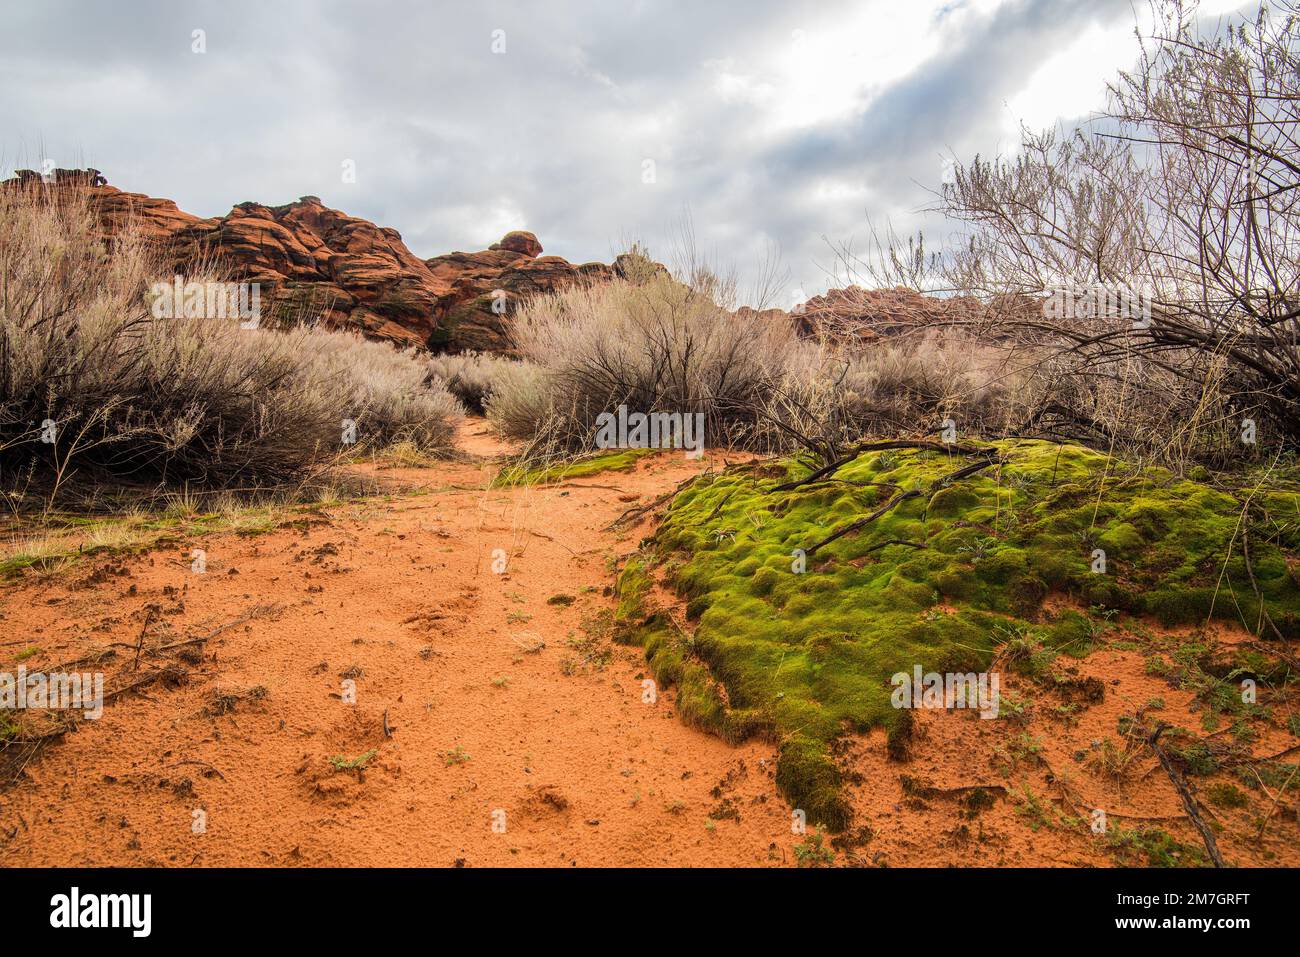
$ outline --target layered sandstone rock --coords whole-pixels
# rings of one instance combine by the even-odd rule
[[[439,330],[433,341],[435,347],[442,344],[457,351],[472,350],[504,353],[509,350],[508,332],[510,318],[523,300],[537,294],[557,291],[581,281],[598,282],[608,280],[613,273],[610,267],[598,262],[574,265],[559,257],[538,255],[528,250],[542,250],[532,233],[512,233],[484,252],[455,252],[427,259],[426,265],[432,276],[447,285],[448,291],[439,302]]]
[[[224,216],[204,219],[182,211],[172,202],[110,187],[98,170],[56,170],[47,176],[24,170],[0,188],[46,190],[57,196],[86,196],[107,241],[131,229],[165,251],[169,268],[181,274],[209,262],[231,279],[259,283],[273,318],[292,320],[317,316],[331,327],[356,329],[371,337],[438,350],[509,352],[508,319],[523,299],[538,293],[556,291],[581,281],[606,281],[618,269],[597,262],[576,266],[559,257],[541,255],[543,246],[531,232],[512,231],[484,252],[456,252],[423,261],[407,248],[398,232],[325,206],[317,196],[307,196],[281,207],[242,202]]]

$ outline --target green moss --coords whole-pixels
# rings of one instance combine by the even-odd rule
[[[1234,809],[1244,807],[1249,803],[1248,798],[1245,793],[1230,783],[1219,783],[1210,786],[1208,790],[1208,796],[1211,803],[1223,808]]]
[[[1067,610],[1061,613],[1051,622],[1048,633],[1048,645],[1075,657],[1083,657],[1091,650],[1098,627],[1097,623],[1077,611]]]
[[[1158,828],[1134,829],[1118,828],[1110,832],[1108,843],[1127,863],[1155,867],[1196,867],[1207,866],[1208,862],[1202,849],[1192,845],[1180,842],[1165,831]]]
[[[775,781],[778,787],[791,801],[793,805],[805,811],[808,820],[819,822],[836,832],[845,829],[851,820],[851,811],[842,794],[841,777],[824,743],[796,735],[781,746]]]
[[[1082,447],[1031,441],[995,442],[1000,464],[954,482],[941,481],[971,459],[921,451],[868,452],[840,469],[834,480],[777,493],[773,486],[808,472],[796,463],[740,467],[701,479],[678,494],[643,559],[630,563],[619,586],[624,638],[644,645],[658,681],[680,683],[679,710],[687,720],[729,737],[768,732],[781,746],[776,783],[813,822],[837,828],[847,824],[847,807],[833,757],[834,743],[846,730],[889,729],[891,754],[904,755],[910,743],[906,714],[890,706],[891,676],[899,671],[982,671],[1011,636],[1034,633],[1045,654],[1085,655],[1107,624],[1102,609],[1123,609],[1176,625],[1216,617],[1256,625],[1258,606],[1241,556],[1238,501],[1226,494],[1155,468],[1135,469]],[[1300,586],[1288,569],[1281,534],[1263,529],[1251,534],[1251,554],[1265,605],[1280,629],[1300,638]],[[689,638],[645,606],[655,563],[671,564],[667,582],[684,598],[696,631]],[[829,534],[878,509],[898,493],[883,483],[918,492],[859,530],[817,547]],[[1047,617],[1040,606],[1050,589],[1066,594],[1098,615],[1069,611]],[[1106,551],[1106,572],[1093,572],[1096,548]],[[1293,504],[1286,498],[1269,513],[1273,521]],[[797,549],[807,551],[805,573],[797,573]]]
[[[492,487],[496,488],[559,482],[570,479],[586,477],[610,471],[631,471],[639,459],[658,450],[652,449],[634,448],[610,450],[567,461],[545,465],[518,464],[502,469],[493,480]]]

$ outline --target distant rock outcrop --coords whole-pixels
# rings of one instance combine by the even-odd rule
[[[813,297],[792,312],[792,318],[800,335],[860,341],[890,337],[927,328],[960,328],[985,331],[991,321],[1014,314],[1026,316],[1041,308],[1041,304],[1034,300],[1001,298],[990,302],[982,302],[970,296],[931,296],[906,287],[867,289],[854,285]]]
[[[524,299],[586,282],[599,283],[618,277],[641,281],[666,269],[639,252],[621,253],[612,265],[596,262],[573,264],[560,257],[542,255],[544,248],[533,233],[516,229],[479,252],[453,252],[423,260],[408,249],[398,231],[327,207],[313,195],[279,207],[243,202],[223,216],[204,219],[180,210],[174,202],[112,188],[98,170],[55,170],[44,175],[26,169],[0,184],[0,189],[38,189],[87,197],[106,241],[131,228],[166,252],[169,270],[183,274],[203,264],[214,264],[231,279],[260,283],[264,315],[289,321],[316,316],[331,327],[356,330],[370,337],[433,350],[510,353],[510,318]],[[800,335],[860,340],[889,336],[920,326],[978,322],[988,312],[971,298],[933,298],[905,288],[868,290],[853,285],[814,297],[788,315]],[[736,315],[757,320],[783,319],[787,314],[775,309],[758,311],[741,306]]]
[[[556,256],[542,256],[542,246],[533,233],[513,230],[484,252],[455,252],[423,260],[407,249],[398,231],[327,207],[313,195],[279,207],[247,202],[234,206],[226,216],[203,219],[180,210],[173,201],[117,190],[96,170],[58,170],[45,175],[24,169],[0,188],[68,191],[86,195],[107,241],[133,227],[145,240],[165,250],[171,269],[181,274],[201,263],[214,263],[233,280],[261,283],[263,303],[271,303],[272,315],[290,319],[318,315],[331,327],[355,329],[370,337],[439,350],[509,352],[508,319],[524,298],[539,293],[556,291],[582,281],[605,281],[622,270],[598,262],[576,265]]]

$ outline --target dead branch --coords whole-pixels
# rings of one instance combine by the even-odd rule
[[[1209,855],[1216,867],[1223,869],[1226,865],[1218,848],[1213,833],[1200,814],[1196,800],[1191,791],[1190,787],[1179,770],[1159,743],[1159,737],[1169,726],[1161,721],[1147,737],[1146,741],[1156,755],[1178,793],[1188,816],[1198,831]]]
[[[992,450],[984,450],[990,457],[944,476],[932,482],[925,491],[915,489],[900,493],[874,512],[864,518],[856,520],[830,534],[825,538],[805,549],[805,555],[811,555],[827,544],[862,528],[886,514],[904,501],[924,495],[932,495],[947,484],[968,476],[997,463],[997,459],[992,457]]]
[[[206,635],[182,640],[159,646],[155,651],[160,652],[188,645],[205,642],[232,628],[256,618],[278,614],[284,610],[284,606],[276,603],[255,606],[245,613],[234,619],[217,627]]]
[[[925,440],[892,440],[867,443],[858,446],[844,456],[814,472],[802,479],[775,486],[771,492],[785,492],[818,481],[831,475],[839,469],[867,452],[897,449],[915,449],[967,455],[978,454],[989,454],[989,450]]]

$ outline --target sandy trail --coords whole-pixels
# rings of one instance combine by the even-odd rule
[[[804,838],[791,832],[791,809],[774,788],[775,745],[761,741],[733,747],[678,720],[671,690],[644,701],[642,652],[607,640],[614,564],[651,531],[648,523],[615,533],[604,528],[632,504],[650,502],[694,473],[726,465],[717,452],[696,463],[670,452],[643,459],[632,473],[606,473],[543,487],[488,490],[500,444],[473,420],[459,436],[467,460],[380,474],[403,493],[323,509],[305,521],[251,538],[226,533],[176,542],[134,558],[95,558],[54,576],[31,576],[0,591],[0,670],[48,671],[110,645],[117,655],[100,665],[112,690],[168,664],[183,664],[187,680],[122,696],[29,762],[19,782],[0,791],[0,860],[9,865],[216,866],[793,865]],[[1106,685],[1105,702],[1054,718],[1054,698],[1038,701],[1039,720],[983,722],[967,711],[920,714],[921,746],[905,765],[887,760],[883,732],[845,739],[843,761],[856,816],[835,860],[862,865],[1103,866],[1117,863],[1107,841],[1060,820],[1106,806],[1120,826],[1156,822],[1189,843],[1197,841],[1169,783],[1146,766],[1127,785],[1089,774],[1086,759],[1123,714],[1159,696],[1169,720],[1190,728],[1200,722],[1195,698],[1147,672],[1140,654],[1107,649],[1078,664],[1075,672]],[[1265,805],[1213,812],[1225,851],[1241,866],[1300,862],[1300,817],[1287,798],[1261,841],[1255,820]],[[992,804],[972,809],[965,798],[974,784],[992,784]],[[1290,736],[1273,733],[1255,744],[1259,754],[1286,749]],[[149,650],[228,626],[202,645]],[[206,572],[191,570],[191,549],[206,550]],[[1008,675],[1012,693],[1039,694]]]
[[[384,474],[435,489],[427,494],[328,509],[315,524],[247,538],[227,534],[185,541],[139,558],[99,562],[119,573],[87,576],[88,568],[11,588],[3,596],[4,665],[24,645],[41,649],[22,663],[33,672],[114,642],[127,646],[105,669],[109,688],[133,679],[134,646],[152,604],[158,606],[145,647],[206,632],[260,605],[277,607],[213,638],[183,685],[123,697],[27,765],[27,779],[0,795],[0,853],[14,865],[750,865],[791,860],[790,812],[771,783],[774,747],[761,743],[735,748],[683,725],[673,713],[671,692],[645,704],[639,651],[613,646],[601,639],[585,643],[584,623],[610,608],[611,562],[634,547],[644,530],[617,536],[600,530],[633,503],[647,500],[709,464],[665,453],[631,473],[607,473],[560,486],[486,491],[493,469],[486,460]],[[464,430],[462,448],[481,456],[500,449],[478,423]],[[227,714],[211,715],[214,693],[238,694],[265,688],[265,696],[240,698]],[[740,809],[740,820],[707,818],[724,796]],[[363,771],[338,770],[330,759],[352,760],[374,751]],[[195,546],[207,551],[207,573],[192,573],[188,555]],[[494,553],[509,555],[506,573],[493,572]],[[347,703],[346,676],[355,683],[355,704]],[[145,655],[144,672],[165,660]]]

